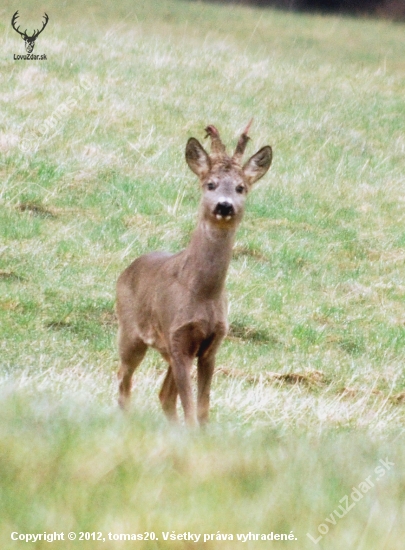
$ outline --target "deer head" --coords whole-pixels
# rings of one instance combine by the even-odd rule
[[[272,150],[270,146],[263,147],[246,162],[242,165],[242,158],[249,140],[248,133],[252,120],[240,136],[232,158],[227,154],[217,129],[211,125],[206,128],[207,137],[211,137],[211,151],[210,156],[196,138],[189,138],[186,148],[186,161],[191,170],[199,177],[203,194],[201,205],[201,214],[207,221],[225,229],[234,228],[240,221],[243,215],[246,196],[254,183],[266,174],[271,164],[272,158]]]
[[[19,31],[20,26],[16,27],[15,25],[17,21],[18,15],[18,11],[16,11],[12,18],[11,23],[13,28],[17,33],[21,35],[25,42],[25,46],[27,53],[32,53],[35,45],[35,41],[39,34],[43,31],[47,24],[49,19],[48,15],[45,12],[44,16],[44,20],[42,28],[40,30],[38,29],[30,36],[27,35],[27,28],[24,33]]]

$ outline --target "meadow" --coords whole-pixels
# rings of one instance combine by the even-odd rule
[[[402,550],[405,537],[405,177],[405,54],[404,25],[383,21],[296,14],[237,6],[169,0],[61,3],[5,0],[0,8],[0,541],[2,549],[36,548],[249,549],[269,548],[384,550]],[[167,426],[157,396],[166,369],[159,355],[150,350],[135,376],[131,411],[126,418],[117,408],[115,282],[120,272],[139,254],[160,249],[175,252],[185,247],[196,221],[199,193],[197,181],[184,162],[184,146],[191,135],[202,141],[206,124],[216,124],[229,148],[252,116],[254,120],[247,156],[266,144],[273,146],[274,158],[270,172],[251,190],[228,276],[230,333],[219,351],[212,392],[211,424],[203,433]],[[45,10],[50,18],[32,53],[47,55],[44,61],[14,60],[14,54],[25,54],[24,44],[9,23],[18,8],[23,27],[38,25]],[[23,534],[65,532],[64,542],[12,540],[11,533]],[[236,540],[247,533],[294,535],[294,540]],[[153,532],[158,540],[119,541],[108,535],[147,533]],[[163,534],[201,533],[200,541],[164,539]],[[75,541],[66,540],[68,531],[78,534]]]

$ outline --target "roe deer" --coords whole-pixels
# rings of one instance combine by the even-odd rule
[[[211,155],[207,153],[197,139],[189,138],[184,155],[188,166],[199,178],[202,191],[198,223],[187,248],[176,254],[155,252],[138,257],[120,276],[117,283],[117,313],[119,325],[119,350],[121,365],[118,373],[119,383],[119,405],[125,409],[129,403],[132,375],[150,346],[158,350],[169,365],[159,396],[164,413],[171,420],[177,420],[176,403],[179,394],[187,425],[196,425],[196,410],[193,398],[190,373],[193,361],[197,356],[197,417],[200,424],[208,422],[210,389],[216,352],[227,331],[227,302],[224,288],[236,230],[243,216],[245,199],[253,184],[268,171],[272,158],[271,146],[264,146],[244,164],[240,164],[248,141],[249,124],[240,137],[232,157],[228,156],[217,129],[211,125],[205,129],[211,140]]]

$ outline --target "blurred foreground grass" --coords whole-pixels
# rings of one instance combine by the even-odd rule
[[[134,544],[146,548],[257,548],[270,546],[280,548],[287,544],[300,548],[313,548],[314,544],[307,534],[316,540],[325,530],[321,523],[331,530],[318,543],[320,548],[398,548],[402,535],[404,471],[404,447],[391,441],[371,440],[362,433],[338,433],[306,434],[299,430],[290,430],[287,435],[271,429],[241,429],[230,423],[211,426],[206,433],[187,433],[181,429],[169,428],[156,418],[140,414],[123,419],[118,411],[106,411],[78,401],[56,404],[49,398],[19,400],[10,396],[5,402],[2,414],[0,464],[1,468],[2,548],[23,547],[26,543],[10,542],[10,533],[46,533],[75,532],[101,533],[106,542],[77,541],[52,542],[57,548],[94,547],[114,548]],[[294,533],[294,540],[289,542],[237,542],[237,534]],[[158,541],[118,542],[107,537],[122,534],[142,534],[152,532]],[[200,542],[162,541],[165,532],[202,534]],[[234,540],[216,540],[218,535],[232,535]],[[213,535],[213,540],[203,543],[203,535]],[[34,547],[45,548],[50,543],[42,541]],[[367,479],[370,487],[366,491],[362,485]]]
[[[97,532],[192,531],[203,533],[294,532],[298,541],[270,543],[312,549],[321,523],[329,528],[318,548],[400,549],[404,539],[404,468],[403,439],[405,388],[404,242],[405,189],[404,180],[405,45],[402,26],[386,22],[285,14],[280,12],[187,2],[122,2],[116,4],[48,2],[45,9],[30,1],[0,6],[1,49],[0,60],[0,317],[1,329],[0,487],[2,548],[17,548],[28,543],[10,541],[10,532],[77,531]],[[157,354],[150,353],[136,374],[131,418],[123,420],[115,408],[117,355],[115,346],[114,287],[117,275],[137,255],[155,249],[179,250],[184,246],[195,223],[198,195],[197,185],[182,156],[189,135],[202,139],[205,125],[216,123],[229,146],[252,115],[254,119],[250,152],[269,142],[275,148],[274,167],[251,194],[228,277],[231,331],[219,354],[212,399],[212,426],[202,435],[167,428],[156,397],[165,367]],[[51,18],[33,53],[47,53],[47,62],[13,61],[13,53],[24,53],[23,43],[8,23],[17,8],[23,21],[39,21],[44,10]],[[342,518],[333,523],[341,499],[371,475],[375,486]],[[203,548],[264,547],[265,542],[210,541]],[[189,548],[197,543],[136,542],[142,548]],[[379,459],[395,464],[377,483]],[[77,541],[59,547],[101,547],[99,542]]]

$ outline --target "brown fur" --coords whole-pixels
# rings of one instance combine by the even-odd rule
[[[119,351],[121,362],[119,373],[119,405],[125,409],[129,403],[132,375],[144,356],[148,346],[157,349],[169,365],[159,396],[165,414],[171,420],[177,420],[176,402],[179,394],[187,424],[194,425],[197,419],[201,425],[208,421],[210,388],[218,348],[227,331],[227,304],[225,292],[225,280],[232,253],[235,233],[243,215],[245,198],[253,183],[266,173],[271,164],[272,152],[269,146],[263,147],[242,168],[239,163],[247,142],[245,131],[233,158],[228,157],[215,126],[208,126],[206,130],[212,141],[212,151],[210,156],[195,138],[190,138],[186,147],[186,161],[195,174],[199,177],[203,194],[200,206],[199,220],[188,247],[180,253],[172,255],[164,252],[154,252],[137,258],[120,276],[117,283],[117,312],[119,324]],[[194,358],[197,358],[197,411],[193,401],[190,372]]]

